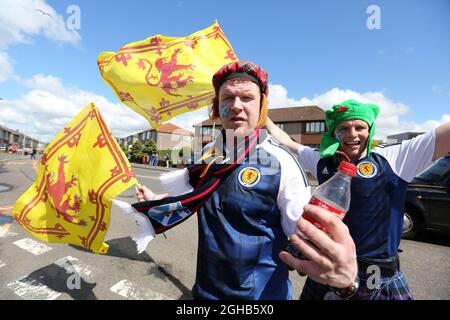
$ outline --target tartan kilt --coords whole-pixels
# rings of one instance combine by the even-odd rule
[[[371,274],[363,273],[358,273],[358,277],[360,278],[360,285],[358,291],[350,300],[412,300],[414,299],[411,293],[405,277],[401,271],[399,271],[392,277],[381,277],[379,289],[370,289],[366,286],[370,281]],[[308,277],[300,297],[300,300],[323,300],[326,294],[330,290],[328,286],[320,284],[309,278]]]

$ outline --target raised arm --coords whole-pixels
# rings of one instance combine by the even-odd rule
[[[445,155],[450,152],[450,122],[448,122],[444,124],[435,129],[436,137],[435,152],[434,150],[433,160],[435,160]]]
[[[274,124],[270,118],[267,118],[266,125],[267,128],[270,134],[282,144],[287,146],[294,154],[298,153],[299,144],[291,139],[287,133],[285,132],[280,128]]]

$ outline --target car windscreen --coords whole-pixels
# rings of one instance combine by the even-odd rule
[[[427,181],[432,182],[439,182],[450,174],[450,157],[445,157],[438,160],[427,169],[416,177],[414,178],[417,180]]]

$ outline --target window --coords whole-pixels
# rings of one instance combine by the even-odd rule
[[[211,127],[202,127],[202,135],[211,135]]]
[[[284,130],[284,123],[276,123],[276,126],[280,128],[282,130]]]
[[[307,122],[306,125],[305,132],[308,133],[323,133],[325,130],[325,126],[324,122],[318,121],[316,122]]]

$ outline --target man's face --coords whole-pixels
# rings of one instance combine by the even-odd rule
[[[358,160],[366,149],[368,139],[369,135],[369,126],[365,121],[361,120],[350,120],[340,123],[336,128],[334,134],[340,143],[339,150],[343,151],[349,157],[352,162]]]
[[[219,115],[225,129],[233,129],[235,136],[242,137],[250,134],[256,127],[259,117],[261,97],[259,87],[254,83],[250,81],[236,81],[232,80],[226,82],[220,87],[219,96]]]

